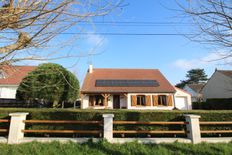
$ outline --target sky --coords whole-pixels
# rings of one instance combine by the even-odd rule
[[[207,46],[192,41],[181,35],[108,35],[100,34],[103,33],[125,33],[140,34],[144,33],[149,34],[157,34],[172,33],[176,34],[185,33],[192,33],[194,29],[193,25],[188,23],[188,20],[184,19],[181,13],[173,9],[178,9],[178,7],[174,0],[162,1],[164,0],[148,0],[144,1],[134,0],[125,0],[125,5],[123,8],[111,13],[109,16],[94,18],[93,21],[106,22],[103,24],[99,24],[95,22],[94,26],[89,26],[84,24],[80,26],[88,33],[98,33],[94,35],[89,34],[76,40],[71,47],[66,47],[61,49],[63,53],[71,50],[86,56],[78,58],[73,58],[58,60],[54,61],[60,64],[74,72],[82,83],[90,62],[94,68],[134,68],[155,69],[159,69],[164,75],[173,85],[185,79],[185,75],[188,70],[194,68],[204,68],[207,74],[211,76],[215,69],[231,69],[231,66],[226,65],[222,62],[216,61],[211,61],[218,57],[218,52],[222,53],[225,51],[213,49]],[[67,39],[71,36],[63,35],[61,39]],[[76,32],[76,29],[70,29],[69,32]]]

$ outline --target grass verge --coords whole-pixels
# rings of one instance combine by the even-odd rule
[[[0,155],[32,155],[30,154],[37,155],[77,155],[81,154],[94,155],[102,155],[106,154],[119,155],[134,155],[138,154],[147,155],[153,154],[172,155],[186,155],[184,154],[193,155],[191,154],[198,155],[209,155],[232,154],[232,143],[226,143],[228,144],[223,143],[213,144],[203,143],[195,145],[191,144],[176,143],[168,144],[139,144],[135,142],[123,144],[112,144],[102,141],[97,143],[89,142],[81,144],[73,143],[74,142],[64,143],[55,142],[49,143],[40,143],[36,142],[14,145],[0,144]]]

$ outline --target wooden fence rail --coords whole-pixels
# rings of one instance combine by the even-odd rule
[[[9,123],[10,121],[11,120],[5,119],[0,119],[0,123]]]
[[[40,124],[38,123],[45,124],[102,124],[102,121],[82,121],[66,120],[26,120],[22,121],[25,123],[36,124]]]
[[[11,121],[8,119],[0,119],[0,123],[9,123]],[[6,133],[10,130],[5,128],[0,128],[0,133]]]
[[[120,124],[125,125],[129,124],[127,125],[134,124],[149,125],[185,125],[189,123],[187,122],[149,122],[135,121],[113,121],[113,124]]]
[[[172,130],[167,131],[161,130],[114,130],[113,133],[116,134],[184,134],[188,133],[184,130],[174,130],[170,131]]]
[[[232,122],[231,121],[227,121],[221,122],[211,121],[213,122],[200,122],[200,125],[232,125]]]
[[[90,131],[86,130],[22,130],[23,133],[71,133],[86,134],[100,134],[103,132],[100,130],[88,130]]]

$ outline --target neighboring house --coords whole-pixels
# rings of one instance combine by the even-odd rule
[[[201,92],[203,96],[203,99],[204,101],[208,99],[221,99],[232,98],[232,70],[215,70],[215,71],[211,77],[202,89]]]
[[[175,96],[174,94],[175,98],[175,108],[181,110],[191,110],[192,108],[191,94],[179,88],[175,87],[176,91]]]
[[[191,94],[192,98],[192,102],[198,102],[202,100],[202,94],[200,92],[202,88],[203,88],[205,84],[186,84],[183,89],[185,91]]]
[[[88,108],[99,109],[106,109],[104,108],[113,109],[156,109],[171,110],[174,108],[175,102],[174,97],[176,90],[162,74],[159,70],[155,69],[101,69],[99,68],[94,70],[91,64],[86,75],[81,91],[82,101],[81,108],[84,109]]]
[[[3,99],[15,99],[16,97],[16,91],[20,83],[25,76],[30,72],[36,68],[33,66],[12,66],[6,65],[4,66],[0,66],[0,98]]]

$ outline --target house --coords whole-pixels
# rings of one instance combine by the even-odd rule
[[[94,70],[91,64],[86,75],[81,91],[82,101],[81,108],[84,109],[88,108],[99,109],[155,109],[172,110],[175,106],[175,96],[176,90],[162,74],[159,70],[155,69],[111,69],[95,68]]]
[[[197,102],[202,100],[202,94],[200,92],[203,87],[205,84],[186,84],[183,89],[185,91],[191,94],[192,98],[192,102]]]
[[[0,67],[0,98],[3,99],[15,99],[16,97],[16,91],[23,78],[30,72],[36,68],[33,66],[17,66],[3,65],[1,66]]]
[[[215,71],[211,77],[202,89],[201,92],[203,96],[203,99],[204,101],[208,99],[221,99],[232,98],[232,70],[215,70]]]
[[[174,94],[175,98],[175,108],[181,110],[190,110],[192,109],[192,105],[191,94],[179,88],[175,87],[176,91],[175,96]]]

